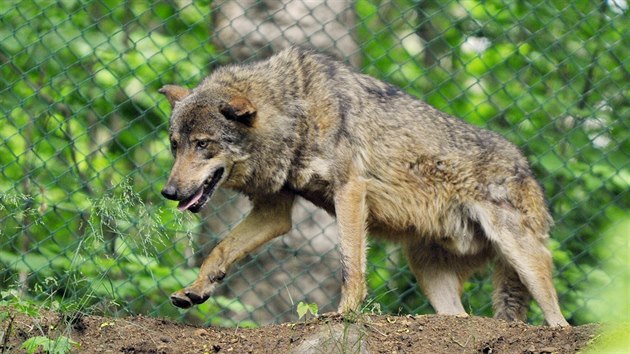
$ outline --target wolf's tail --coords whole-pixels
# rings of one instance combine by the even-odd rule
[[[527,313],[532,297],[526,287],[521,281],[514,269],[499,257],[495,266],[493,281],[494,290],[493,295],[493,306],[495,317],[501,319],[508,321],[520,321],[527,322]]]

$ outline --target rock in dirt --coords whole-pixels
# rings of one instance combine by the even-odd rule
[[[289,352],[291,354],[308,354],[331,353],[354,353],[369,354],[368,346],[365,339],[367,335],[365,328],[359,324],[349,323],[336,323],[334,324],[324,324],[314,333],[309,335],[301,344]]]

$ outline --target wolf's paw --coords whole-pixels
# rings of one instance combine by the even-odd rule
[[[218,271],[208,274],[207,272],[200,274],[196,280],[189,286],[172,294],[170,297],[172,304],[177,307],[184,308],[188,308],[202,303],[209,299],[217,283],[224,279],[225,275],[225,271]]]
[[[548,323],[549,327],[554,328],[559,328],[564,329],[571,328],[571,325],[563,318],[558,318],[553,321],[548,321]]]
[[[189,308],[195,305],[200,304],[206,301],[210,296],[210,292],[203,295],[199,295],[198,293],[191,289],[184,289],[177,292],[173,293],[170,297],[172,304],[177,307],[182,308]]]

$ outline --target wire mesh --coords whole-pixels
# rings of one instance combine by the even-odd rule
[[[291,43],[312,46],[333,54],[364,72],[395,84],[440,109],[472,123],[498,131],[525,150],[545,191],[556,222],[550,245],[556,266],[555,282],[564,313],[573,325],[594,321],[601,294],[609,291],[621,273],[605,264],[624,248],[612,248],[614,236],[627,237],[630,218],[630,23],[626,0],[592,2],[522,1],[313,0],[188,2],[58,1],[21,0],[0,8],[0,138],[2,142],[0,158],[0,289],[14,289],[23,297],[81,311],[98,311],[111,315],[142,313],[216,325],[252,325],[296,319],[295,304],[300,301],[318,304],[322,313],[336,309],[341,279],[335,220],[303,199],[295,206],[293,231],[237,263],[212,299],[190,311],[180,311],[169,304],[168,295],[193,281],[203,256],[249,211],[248,201],[228,191],[220,191],[200,218],[178,213],[172,205],[162,200],[159,192],[172,162],[167,141],[168,105],[156,90],[166,83],[194,86],[217,65],[263,57]],[[431,313],[396,245],[373,242],[369,252],[367,311]],[[464,304],[473,314],[491,315],[491,285],[484,271],[465,285]],[[534,304],[529,318],[540,323],[541,313]]]

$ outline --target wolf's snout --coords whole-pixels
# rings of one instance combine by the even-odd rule
[[[161,193],[164,197],[170,200],[177,200],[178,196],[177,189],[172,185],[167,185],[162,189]]]

